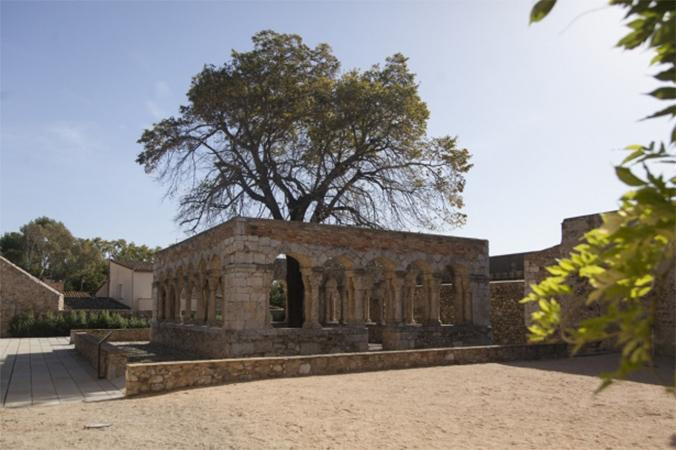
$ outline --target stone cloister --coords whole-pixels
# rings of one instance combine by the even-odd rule
[[[485,240],[258,219],[236,218],[167,248],[157,254],[154,271],[155,309],[151,341],[211,357],[304,354],[367,351],[369,342],[381,342],[384,349],[414,348],[448,346],[477,336],[488,323],[488,244]],[[270,312],[270,289],[275,278],[283,284],[285,292],[285,320],[281,323],[273,322]],[[442,281],[451,287],[455,320],[451,325],[440,322],[440,297]]]

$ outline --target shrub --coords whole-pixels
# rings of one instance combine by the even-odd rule
[[[9,326],[9,334],[13,337],[34,337],[65,336],[69,335],[72,329],[102,328],[106,329],[125,328],[144,328],[149,326],[149,320],[143,317],[126,317],[119,313],[104,310],[91,312],[81,311],[47,312],[36,317],[32,312],[18,314],[11,319]]]

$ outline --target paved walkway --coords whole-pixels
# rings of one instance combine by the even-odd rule
[[[111,381],[97,378],[94,368],[74,350],[67,337],[56,337],[52,338],[18,338],[0,339],[0,406],[11,407],[51,404],[73,401],[95,401],[122,397],[124,381],[120,379]]]

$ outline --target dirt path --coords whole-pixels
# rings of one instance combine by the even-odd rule
[[[0,410],[0,448],[238,448],[516,448],[668,448],[676,431],[675,402],[661,386],[644,382],[623,382],[594,397],[592,393],[599,380],[585,374],[608,368],[608,356],[511,364],[487,364],[262,381],[175,392],[158,396],[94,403],[77,403],[17,409]],[[98,430],[84,430],[84,425],[92,422],[108,422],[111,427]]]

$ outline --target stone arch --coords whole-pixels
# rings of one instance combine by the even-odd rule
[[[301,269],[307,270],[313,268],[313,259],[308,255],[282,246],[280,249],[276,251],[275,260],[282,257],[286,260],[285,281],[284,279],[286,299],[285,322],[286,326],[296,328],[302,327],[305,320],[306,287],[302,275]]]

